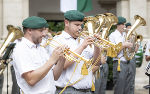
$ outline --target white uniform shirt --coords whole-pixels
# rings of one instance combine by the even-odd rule
[[[63,31],[62,34],[55,37],[54,36],[54,40],[58,41],[59,43],[68,45],[69,48],[71,48],[69,49],[73,51],[79,47],[83,41],[83,39],[80,40],[80,43],[79,43],[77,38],[76,40],[73,38],[67,33]],[[73,72],[77,63],[76,62],[73,64],[65,70],[62,73],[60,77],[56,82],[56,86],[61,87],[65,87],[67,83],[70,79]],[[88,72],[88,75],[83,78],[85,79],[83,79],[74,85],[73,86],[74,88],[79,89],[87,89],[91,88],[92,84],[92,71]],[[82,77],[81,72],[82,64],[83,66],[84,62],[82,60],[78,65],[73,76],[73,78],[72,78],[70,83],[73,83],[78,80]],[[85,48],[81,55],[85,57],[87,59],[91,59],[93,56],[93,49],[88,46],[86,49]],[[52,49],[51,47],[50,49]]]
[[[149,41],[146,46],[146,48],[145,55],[150,56],[150,41]]]
[[[125,37],[126,33],[124,32],[121,34],[117,29],[109,35],[109,41],[113,42],[113,43],[117,44],[121,42],[125,42]],[[119,60],[117,59],[118,58],[120,58],[121,61],[126,61],[125,57],[123,55],[123,50],[119,52],[121,53],[118,54],[117,58],[116,58],[113,58],[113,60]]]
[[[22,39],[17,39],[12,43],[16,43],[15,46],[22,41],[20,40]],[[13,65],[13,61],[11,61],[10,64]],[[10,58],[12,58],[12,55],[10,55]]]
[[[22,38],[22,40],[19,44],[18,43],[14,49],[12,56],[13,60],[13,64],[15,71],[17,82],[19,86],[24,93],[25,94],[54,94],[56,89],[54,82],[53,72],[52,68],[49,72],[45,77],[33,86],[30,86],[25,80],[22,76],[23,73],[28,72],[34,70],[35,70],[46,63],[47,59],[48,61],[49,56],[44,48],[34,44],[25,38]]]

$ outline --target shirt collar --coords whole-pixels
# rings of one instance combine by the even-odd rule
[[[28,40],[28,39],[24,37],[23,36],[22,41],[24,41],[27,46],[31,48],[36,48],[40,46],[38,43],[37,45]]]
[[[116,29],[116,31],[114,31],[118,34],[115,35],[120,36],[125,36],[127,34],[125,32],[121,33]]]
[[[61,35],[63,35],[61,36],[67,39],[71,38],[73,37],[66,32],[64,31],[63,30]]]

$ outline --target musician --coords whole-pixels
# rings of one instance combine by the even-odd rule
[[[145,57],[146,61],[148,61],[149,63],[150,59],[150,41],[149,41],[146,46]]]
[[[113,73],[114,89],[114,94],[130,94],[129,80],[128,79],[130,78],[130,74],[131,76],[129,69],[130,71],[129,61],[127,61],[123,55],[123,50],[121,50],[117,57],[115,58],[113,58]],[[122,42],[122,49],[126,48],[127,46],[127,48],[131,48],[133,46],[132,43],[128,42],[125,42],[125,33],[124,31],[126,20],[125,18],[120,16],[119,18],[118,16],[118,22],[116,30],[110,34],[109,39],[112,42],[116,44],[117,44],[121,42]]]
[[[129,22],[125,24],[126,30],[127,33],[131,28],[131,23]]]
[[[70,49],[71,50],[83,56],[88,59],[90,59],[94,58],[93,61],[94,63],[95,61],[95,60],[98,56],[100,49],[97,47],[87,46],[90,45],[93,43],[94,39],[93,37],[88,37],[84,39],[79,37],[80,32],[82,28],[81,27],[82,23],[83,25],[84,14],[76,10],[68,10],[64,15],[64,19],[65,27],[63,32],[59,35],[54,37],[54,40],[58,41],[60,43],[68,45]],[[72,84],[74,84],[68,87],[67,87],[63,94],[88,94],[92,94],[91,87],[92,87],[93,77],[92,71],[89,71],[89,69],[83,61],[82,61],[79,63],[78,63],[77,67],[76,66],[76,65],[77,63],[73,61],[70,61],[66,60],[65,63],[63,72],[60,77],[56,82],[56,85],[57,89],[56,94],[60,93],[62,89],[66,86],[68,81],[69,81],[69,85]],[[79,79],[84,76],[85,76],[83,79],[79,80]],[[71,77],[72,73],[73,75],[72,80]],[[75,67],[76,67],[75,72],[74,71]],[[76,83],[75,83],[76,81],[80,81]],[[80,39],[80,43],[79,40],[79,39]]]
[[[150,59],[150,41],[148,41],[148,43],[146,45],[145,58],[147,62],[149,62],[146,67],[146,72],[148,72],[150,67],[150,61],[149,63]]]
[[[65,59],[63,56],[63,52],[66,46],[58,47],[53,51],[51,56],[50,56],[47,54],[45,49],[39,45],[41,43],[43,35],[43,30],[45,29],[47,22],[44,18],[36,17],[37,16],[32,16],[23,20],[22,24],[23,26],[24,38],[23,36],[21,42],[17,44],[13,51],[12,55],[13,61],[13,66],[15,70],[16,77],[18,85],[20,88],[21,94],[54,94],[56,89],[54,82],[55,79],[56,81],[59,77],[63,68],[62,65],[63,67]]]
[[[130,70],[131,74],[131,79],[129,83],[130,83],[130,92],[129,90],[130,93],[128,94],[134,94],[135,82],[136,66],[136,58],[134,57],[129,61],[130,63],[129,62],[130,67],[131,71]],[[126,34],[131,28],[131,23],[129,22],[125,24],[127,32],[126,30]],[[137,44],[136,50],[135,48],[136,52],[137,52],[139,46]]]

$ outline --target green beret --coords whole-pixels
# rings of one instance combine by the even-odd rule
[[[49,28],[49,24],[47,22],[46,27],[47,28]]]
[[[76,10],[71,10],[67,11],[64,15],[65,19],[69,20],[70,21],[83,21],[84,18],[84,14]]]
[[[126,18],[119,16],[118,19],[118,25],[121,24],[127,23],[126,22]]]
[[[131,23],[129,22],[125,24],[126,27],[131,26]]]
[[[43,18],[35,16],[30,16],[32,17],[29,17],[25,19],[24,19],[22,23],[23,27],[29,28],[36,29],[47,27],[47,21]]]

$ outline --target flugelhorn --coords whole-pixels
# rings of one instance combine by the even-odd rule
[[[8,25],[7,28],[8,32],[9,30],[7,37],[3,43],[0,49],[0,58],[1,56],[0,64],[0,74],[2,74],[4,70],[7,65],[8,62],[9,64],[9,60],[8,59],[10,58],[4,58],[5,54],[5,51],[9,48],[7,48],[11,42],[13,42],[17,39],[22,37],[23,35],[23,33],[20,29],[16,28],[12,25]]]
[[[145,26],[146,24],[146,20],[145,22],[144,18],[140,17],[139,15],[135,15],[134,18],[135,18],[135,22],[131,28],[128,32],[125,40],[126,41],[133,43],[133,47],[129,49],[130,48],[125,48],[124,51],[124,55],[126,59],[126,60],[130,60],[134,57],[135,53],[135,48],[137,40],[137,38],[136,40],[137,36],[133,36],[133,34],[136,28],[140,26]]]

